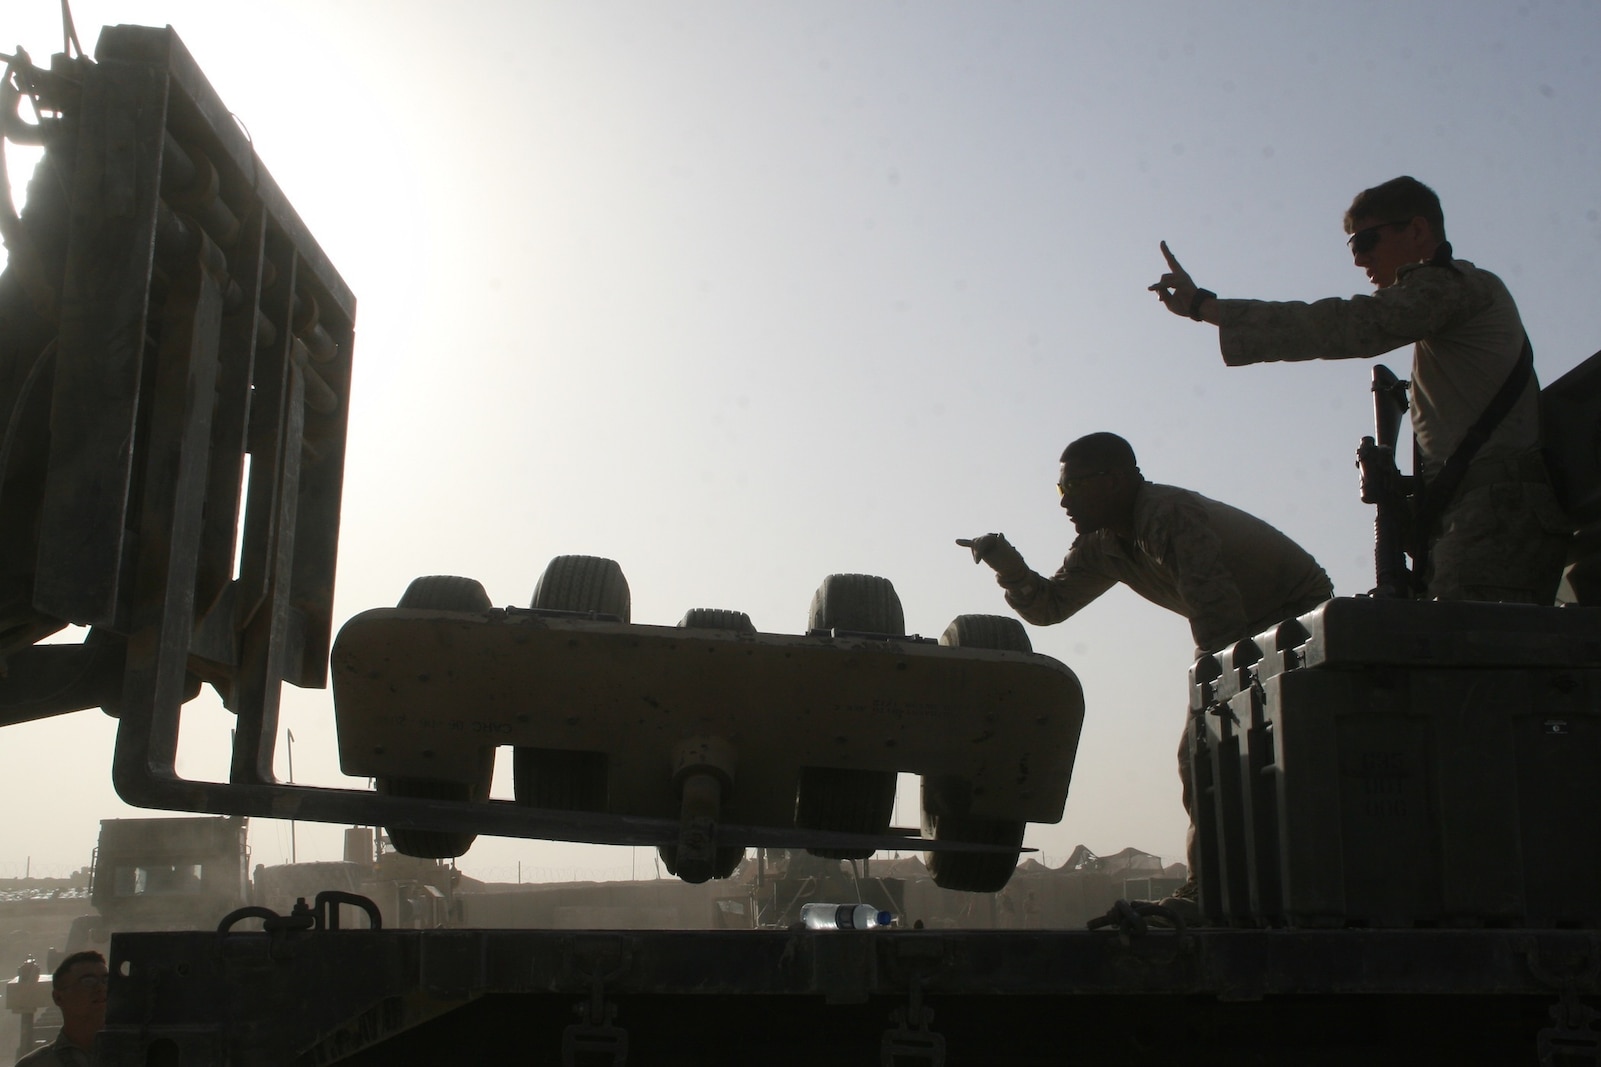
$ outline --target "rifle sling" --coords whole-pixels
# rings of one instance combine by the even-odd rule
[[[1417,514],[1418,543],[1421,547],[1418,562],[1420,571],[1425,563],[1428,545],[1435,525],[1457,492],[1477,451],[1485,443],[1525,389],[1532,374],[1532,345],[1526,334],[1520,356],[1497,392],[1435,477],[1424,486]]]

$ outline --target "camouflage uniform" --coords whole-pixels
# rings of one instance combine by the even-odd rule
[[[1048,579],[1034,572],[997,576],[1009,603],[1027,621],[1043,626],[1067,619],[1120,581],[1149,601],[1189,618],[1194,641],[1202,651],[1212,651],[1304,612],[1333,595],[1328,575],[1306,551],[1271,525],[1240,510],[1188,490],[1146,482],[1139,487],[1134,500],[1132,540],[1104,528],[1077,538],[1060,569]]]
[[[1311,303],[1218,299],[1219,341],[1225,363],[1231,366],[1276,361],[1372,357],[1413,342],[1412,421],[1426,475],[1435,476],[1504,382],[1519,357],[1526,336],[1515,303],[1498,276],[1453,258],[1444,242],[1434,260],[1401,266],[1395,284],[1368,294]],[[1442,599],[1503,600],[1552,604],[1572,527],[1556,500],[1539,454],[1538,382],[1531,382],[1478,452],[1433,533],[1428,595]]]
[[[37,1049],[16,1061],[16,1067],[90,1067],[93,1061],[90,1054],[67,1041],[66,1034],[62,1031],[53,1043]]]
[[[1078,537],[1058,572],[1048,579],[1034,572],[999,577],[1009,603],[1027,620],[1040,626],[1065,620],[1120,581],[1150,601],[1187,617],[1199,650],[1216,650],[1313,609],[1333,595],[1332,583],[1315,559],[1291,539],[1261,519],[1186,489],[1145,482],[1135,494],[1132,541],[1106,528]],[[1191,880],[1179,894],[1193,896],[1196,861],[1192,781],[1189,762],[1192,724],[1188,716],[1178,751],[1182,803],[1191,820],[1186,845]]]

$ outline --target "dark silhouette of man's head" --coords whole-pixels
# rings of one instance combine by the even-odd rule
[[[1062,505],[1079,534],[1088,534],[1104,528],[1121,533],[1132,533],[1134,499],[1143,480],[1132,448],[1126,440],[1113,433],[1099,432],[1076,439],[1063,450],[1058,486]]]

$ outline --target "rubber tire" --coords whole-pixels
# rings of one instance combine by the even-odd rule
[[[478,836],[474,833],[385,827],[393,848],[403,855],[426,859],[450,859],[465,854]],[[375,783],[376,791],[381,795],[411,798],[468,802],[487,800],[487,787],[480,792],[470,783],[428,779],[376,778]]]
[[[715,879],[726,879],[733,875],[745,857],[745,850],[740,847],[718,847],[716,854],[712,876]],[[664,867],[670,875],[677,876],[677,857],[678,849],[676,844],[664,844],[657,847],[658,854]]]
[[[677,624],[680,628],[730,630],[743,634],[755,634],[756,630],[747,613],[727,609],[697,608],[689,610]],[[712,878],[725,879],[733,874],[745,856],[745,848],[736,846],[717,848]],[[664,844],[657,847],[658,855],[668,873],[677,876],[677,844]]]
[[[597,812],[606,810],[608,793],[608,762],[605,754],[518,746],[513,751],[514,799],[520,805],[552,810]],[[618,562],[607,558],[579,555],[564,555],[553,558],[537,581],[530,607],[611,615],[628,624],[631,618],[631,592]]]
[[[1015,617],[977,614],[956,616],[939,639],[942,646],[1028,652],[1033,651],[1027,632],[1021,621]]]
[[[397,604],[399,608],[477,612],[489,611],[493,605],[482,584],[475,579],[451,575],[432,575],[415,578],[409,585]]]
[[[1022,820],[998,820],[946,815],[931,815],[925,808],[922,819],[924,833],[936,840],[957,841],[1008,846],[1018,850],[1004,853],[924,852],[924,862],[935,884],[943,889],[981,893],[998,892],[1006,886],[1017,869],[1021,846],[1027,823]]]
[[[475,579],[451,575],[431,575],[414,578],[396,606],[409,609],[477,612],[490,610],[492,604],[483,586]],[[374,781],[377,792],[384,795],[421,799],[461,801],[487,800],[490,784],[488,779],[475,783],[425,779],[379,777]],[[430,859],[454,858],[466,853],[477,838],[473,833],[385,827],[395,851],[408,856]]]
[[[535,608],[613,615],[626,624],[631,621],[631,597],[628,584],[618,563],[608,558],[577,555],[564,555],[552,559],[536,584],[530,606]]]
[[[924,854],[924,861],[936,885],[945,889],[973,892],[999,892],[1015,872],[1021,852],[992,854],[932,852]],[[952,840],[1020,847],[1027,824],[1022,820],[999,820],[930,813],[930,795],[943,791],[939,787],[966,789],[966,783],[931,783],[925,779],[921,788],[922,827],[925,834],[937,840]],[[956,617],[941,636],[940,643],[945,646],[1029,652],[1033,649],[1023,624],[1014,617],[971,614]]]
[[[802,767],[796,794],[795,827],[869,834],[887,834],[892,820],[897,781],[896,773],[853,769]],[[903,605],[890,582],[884,578],[862,574],[837,574],[826,577],[815,593],[808,612],[808,631],[838,630],[905,636]],[[813,855],[830,859],[866,859],[874,853],[872,849],[808,849]]]
[[[689,610],[677,624],[680,628],[730,630],[743,635],[754,635],[757,631],[748,614],[743,612],[725,609],[697,608]]]
[[[842,630],[905,636],[904,614],[900,600],[888,579],[864,574],[835,574],[826,577],[813,596],[808,615],[808,631],[842,629]]]

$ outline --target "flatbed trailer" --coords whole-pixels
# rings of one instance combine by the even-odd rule
[[[1343,604],[1357,622],[1334,629],[1285,625],[1228,651],[1191,677],[1202,907],[1211,929],[1148,929],[1130,909],[1103,931],[641,931],[386,930],[337,928],[335,908],[281,917],[250,909],[266,930],[115,934],[101,1065],[432,1064],[491,1059],[532,1063],[1601,1064],[1601,838],[1594,820],[1601,769],[1601,631],[1593,615],[1537,609],[1527,625],[1411,604],[1396,610]],[[47,72],[16,56],[7,75],[5,134],[44,144],[47,175],[21,218],[0,214],[13,255],[0,282],[0,409],[14,413],[0,476],[0,726],[98,707],[120,718],[112,778],[129,803],[163,809],[638,845],[684,845],[679,818],[279,782],[274,773],[280,686],[326,682],[356,302],[172,30],[120,26],[103,32],[95,60],[58,58]],[[194,781],[177,773],[179,711],[206,683],[238,718],[227,781]],[[723,824],[709,844],[875,850],[911,845],[907,835]],[[24,91],[47,119],[36,129],[11,121]],[[91,628],[81,645],[42,643],[71,622]]]
[[[118,935],[114,944],[109,1018],[100,1052],[102,1065],[422,1064],[498,1060],[536,1064],[1228,1064],[1594,1064],[1601,1052],[1591,1021],[1601,1014],[1601,930],[1150,930],[1139,934],[1115,927],[1096,931],[666,931],[328,930]]]

